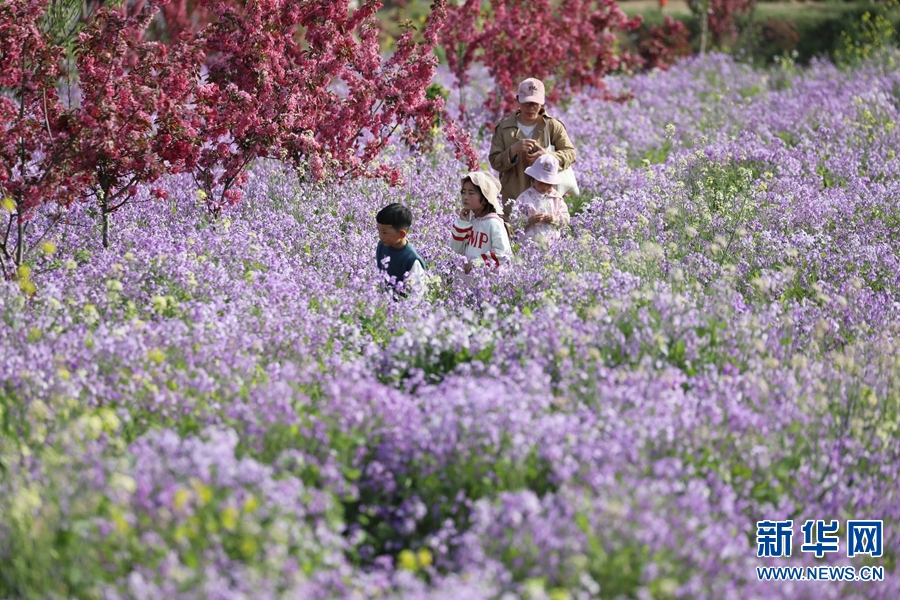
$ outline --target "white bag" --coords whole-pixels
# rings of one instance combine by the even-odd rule
[[[580,195],[580,191],[573,168],[570,167],[564,170],[560,170],[558,173],[562,181],[554,186],[561,196],[565,197],[567,194]],[[548,126],[545,131],[547,142],[545,146],[547,152],[555,152],[555,146],[550,143],[549,130]]]

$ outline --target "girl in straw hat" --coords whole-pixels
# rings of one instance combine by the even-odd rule
[[[470,172],[462,180],[461,196],[463,205],[458,218],[454,223],[451,230],[451,248],[468,259],[464,267],[465,273],[470,273],[473,269],[483,267],[496,268],[510,261],[512,251],[505,223],[502,217],[503,208],[499,201],[500,183],[496,177],[487,172]]]

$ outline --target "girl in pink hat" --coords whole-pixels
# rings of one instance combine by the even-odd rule
[[[567,206],[554,185],[560,183],[558,159],[550,153],[539,156],[524,172],[532,178],[532,185],[517,198],[514,205],[514,217],[517,223],[517,228],[523,230],[521,236],[525,239],[544,239],[549,244],[559,239],[562,228],[569,226],[570,218]]]
[[[465,274],[470,273],[473,269],[483,267],[496,268],[510,260],[512,252],[510,242],[502,215],[503,208],[499,201],[500,182],[493,174],[481,171],[468,173],[462,180],[461,194],[462,198],[462,209],[451,230],[451,248],[468,259],[464,267]]]

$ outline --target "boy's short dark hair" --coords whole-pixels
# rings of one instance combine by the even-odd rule
[[[412,222],[412,213],[409,208],[399,203],[393,203],[386,206],[379,211],[376,216],[376,222],[379,224],[392,226],[397,231],[410,229]]]

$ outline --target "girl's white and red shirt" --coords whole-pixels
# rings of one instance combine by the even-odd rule
[[[481,217],[477,217],[470,221],[459,218],[455,221],[451,229],[451,247],[456,253],[466,256],[471,263],[477,267],[484,265],[492,267],[497,267],[510,261],[512,254],[511,246],[503,219],[495,213],[489,213]]]
[[[541,233],[548,241],[553,242],[559,239],[561,233],[561,229],[568,226],[570,222],[570,216],[564,200],[554,188],[549,194],[543,194],[532,186],[520,195],[515,201],[512,217],[519,229],[523,229],[524,238],[534,238]],[[553,223],[536,223],[526,228],[525,224],[530,217],[537,214],[550,214],[553,218]]]

